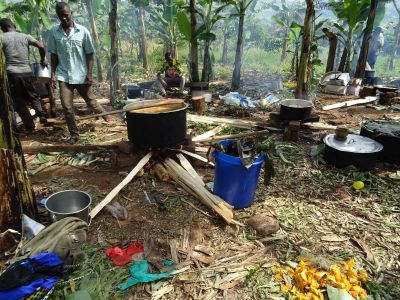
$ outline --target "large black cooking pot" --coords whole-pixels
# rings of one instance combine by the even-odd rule
[[[287,99],[289,100],[284,100],[281,102],[280,109],[280,118],[284,120],[304,120],[310,117],[310,116],[312,109],[312,104],[310,101],[299,99]]]
[[[324,137],[325,148],[324,153],[324,158],[327,163],[335,166],[338,168],[344,168],[351,165],[355,166],[358,170],[367,171],[373,169],[377,161],[379,153],[383,147],[381,144],[369,138],[353,134],[349,134],[345,140],[338,140],[335,136],[335,134],[330,134]]]
[[[173,109],[169,110],[165,105],[163,111],[155,111],[151,109],[142,111],[132,111],[126,113],[127,128],[129,141],[138,146],[143,147],[172,147],[181,145],[185,143],[186,139],[187,126],[186,119],[186,112],[188,105],[184,103],[176,105],[172,105]]]
[[[383,161],[388,162],[400,164],[400,121],[378,120],[374,121],[363,121],[361,124],[361,128],[360,135],[368,137],[373,139],[383,145],[383,149],[379,155],[379,159]]]

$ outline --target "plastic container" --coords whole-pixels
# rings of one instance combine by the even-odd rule
[[[214,187],[213,192],[237,209],[249,207],[252,204],[261,168],[265,160],[265,156],[261,155],[255,159],[252,166],[248,169],[244,167],[239,157],[234,157],[218,151],[214,151],[212,154],[215,159],[215,170]],[[226,146],[234,141],[230,140],[226,140],[219,143],[225,148]]]

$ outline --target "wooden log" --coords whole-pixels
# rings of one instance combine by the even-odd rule
[[[194,142],[198,142],[200,140],[211,137],[222,131],[226,126],[225,124],[222,124],[216,127],[211,130],[210,130],[192,138],[193,143]]]
[[[113,150],[118,149],[118,145],[116,144],[91,145],[76,145],[62,144],[58,145],[48,144],[41,144],[25,145],[23,144],[22,146],[24,154],[50,153],[48,152],[83,152],[92,151],[109,150]]]
[[[269,133],[269,130],[259,130],[261,131],[248,132],[236,134],[226,135],[216,136],[209,138],[198,140],[198,142],[206,142],[222,140],[235,139],[246,137],[250,137],[259,136],[265,135]]]
[[[90,217],[93,219],[106,205],[110,203],[121,190],[132,180],[135,176],[147,163],[150,159],[153,153],[149,152],[146,156],[142,158],[139,162],[132,170],[124,179],[124,180],[117,185],[99,204],[98,203],[90,213]]]
[[[212,209],[219,215],[229,224],[234,223],[232,207],[221,198],[213,194],[193,178],[190,173],[186,171],[183,167],[170,158],[167,158],[164,162],[164,164],[171,178],[172,178],[188,192],[201,201],[205,205]]]
[[[342,102],[329,105],[325,106],[322,108],[324,111],[344,107],[352,106],[361,104],[365,104],[373,102],[377,100],[377,98],[372,96],[370,96],[363,99],[350,100]]]
[[[196,97],[192,97],[192,101],[194,112],[198,114],[198,115],[202,115],[205,113],[206,109],[206,101],[204,96],[198,96]]]

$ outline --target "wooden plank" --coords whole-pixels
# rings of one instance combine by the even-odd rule
[[[369,103],[373,102],[377,100],[377,98],[372,96],[369,96],[364,99],[349,100],[347,101],[342,102],[329,105],[325,106],[324,105],[322,109],[325,111],[343,107],[353,106],[356,105]]]
[[[267,124],[260,122],[252,121],[240,119],[226,118],[214,117],[206,116],[202,116],[190,114],[187,114],[187,120],[189,121],[203,123],[213,124],[217,125],[224,124],[233,126],[239,128],[250,129],[261,128],[265,128]]]
[[[266,135],[269,133],[269,130],[259,130],[261,131],[248,132],[236,134],[227,135],[215,136],[213,137],[200,140],[197,142],[206,142],[222,140],[236,139],[246,137],[250,137]]]
[[[195,142],[200,141],[198,140],[206,139],[215,135],[223,130],[226,126],[227,125],[223,124],[216,127],[211,130],[210,130],[192,138],[192,141]]]
[[[147,155],[142,158],[139,162],[132,170],[124,179],[124,180],[117,185],[101,202],[95,206],[90,213],[90,216],[92,220],[106,205],[110,203],[121,190],[132,180],[135,176],[146,164],[150,159],[152,155],[151,151]]]
[[[337,126],[332,125],[320,122],[311,122],[307,123],[304,123],[303,126],[304,126],[311,129],[318,130],[336,130]]]

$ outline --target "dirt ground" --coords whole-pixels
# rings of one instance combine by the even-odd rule
[[[370,284],[368,290],[370,295],[380,294],[382,299],[400,299],[399,287],[400,269],[399,255],[400,245],[400,195],[399,166],[379,163],[376,169],[370,172],[362,172],[352,169],[340,170],[310,158],[309,152],[328,131],[314,131],[302,128],[299,143],[282,142],[282,133],[270,133],[282,151],[274,157],[276,175],[268,186],[263,186],[261,174],[253,205],[248,208],[235,211],[235,219],[244,226],[229,225],[172,181],[161,182],[151,169],[147,169],[124,188],[115,199],[127,209],[129,218],[125,221],[119,221],[103,210],[90,224],[86,262],[83,268],[70,277],[90,273],[86,278],[58,289],[52,297],[61,298],[77,289],[89,289],[93,299],[280,299],[284,296],[277,281],[273,279],[274,272],[272,267],[302,256],[310,257],[316,264],[339,262],[354,258],[358,267],[368,272]],[[111,151],[104,150],[92,154],[99,159],[91,164],[69,165],[72,154],[55,155],[57,162],[32,175],[31,179],[37,199],[44,198],[55,192],[66,189],[78,189],[88,192],[93,198],[92,208],[124,178],[131,167],[116,169],[113,165]],[[111,246],[126,246],[135,241],[145,242],[145,247],[151,245],[158,260],[171,257],[170,245],[176,245],[178,264],[185,270],[168,280],[155,283],[140,284],[122,293],[116,289],[117,285],[126,281],[129,276],[127,269],[113,266],[105,255],[105,249]],[[365,105],[322,111],[320,106],[342,101],[347,97],[318,94],[315,111],[323,122],[333,125],[344,125],[356,131],[361,121],[367,119],[380,119],[387,115],[400,117],[400,113],[376,110]],[[100,120],[81,123],[82,143],[95,144],[128,140],[124,120],[115,116],[113,124],[103,124]],[[279,221],[280,227],[278,232],[266,238],[260,236],[246,223],[249,217],[261,213],[270,215]],[[33,142],[60,143],[67,136],[65,127],[42,128],[31,136],[23,138],[23,144],[28,145]],[[269,111],[238,109],[226,114],[231,116],[264,121],[268,119]],[[196,161],[195,168],[206,181],[213,181],[213,168]],[[197,244],[208,247],[207,260],[193,258],[190,254],[191,247]],[[163,206],[154,202],[146,203],[146,194],[156,191],[163,195]],[[35,155],[26,155],[29,171],[35,170],[40,166]],[[365,182],[365,189],[357,191],[351,187],[356,179]],[[221,91],[228,88],[222,81],[213,85],[213,89]],[[195,124],[188,124],[198,134],[206,129]]]

